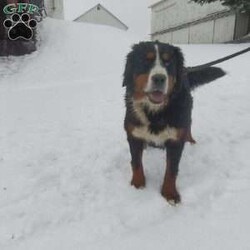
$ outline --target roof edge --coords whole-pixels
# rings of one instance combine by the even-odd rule
[[[74,21],[76,21],[81,17],[94,9],[99,6],[100,6],[108,13],[119,22],[123,25],[126,29],[127,30],[130,28],[117,17],[113,14],[101,4],[99,3],[97,4],[82,14],[73,20]]]
[[[164,29],[156,31],[150,34],[152,36],[159,35],[174,31],[186,28],[190,26],[200,24],[198,23],[208,22],[206,21],[214,20],[231,15],[235,15],[235,11],[231,10],[222,10],[204,17],[200,18],[199,18],[195,20],[180,24]]]
[[[148,8],[152,8],[157,6],[158,5],[159,5],[164,2],[168,0],[161,0],[149,6]]]

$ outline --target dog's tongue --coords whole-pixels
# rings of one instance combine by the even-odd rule
[[[155,92],[151,92],[149,95],[150,100],[153,102],[158,104],[163,102],[164,100],[164,94],[160,91],[153,91]]]

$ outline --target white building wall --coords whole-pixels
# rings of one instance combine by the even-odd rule
[[[45,0],[45,3],[46,11],[49,17],[61,19],[64,19],[64,9],[63,0]]]
[[[189,28],[183,28],[185,29],[178,30],[174,32],[170,32],[172,33],[172,39],[171,43],[175,43],[179,44],[181,43],[185,44],[189,42]]]
[[[221,43],[233,40],[234,35],[235,15],[231,15],[229,16],[205,22],[190,26],[186,28],[168,32],[163,34],[159,34],[156,36],[158,40],[163,42],[170,43],[178,44],[199,43]],[[153,36],[153,40],[156,40],[155,36]]]
[[[63,0],[54,0],[55,4],[55,8],[53,16],[54,18],[63,19],[64,19],[64,9]]]
[[[164,42],[182,44],[189,43],[218,43],[233,40],[235,28],[235,14],[227,12],[229,9],[223,6],[218,2],[201,6],[197,4],[188,2],[190,0],[166,0],[153,7],[152,8],[151,33],[165,31],[152,36],[153,41],[157,39]],[[219,13],[229,13],[222,17],[218,16],[214,16]],[[205,18],[206,20],[199,21]]]
[[[234,36],[234,28],[236,15],[232,15],[230,16],[229,16],[215,20],[214,37],[213,43],[220,43],[233,40]]]
[[[173,34],[171,32],[169,33],[168,33],[163,37],[159,35],[158,38],[158,40],[166,43],[171,43]]]
[[[213,33],[214,21],[208,21],[210,22],[206,22],[195,25],[190,27],[190,30],[189,43],[212,43],[213,41]]]
[[[103,6],[96,6],[96,7],[92,9],[86,13],[75,20],[75,21],[82,22],[87,22],[97,24],[99,24],[111,26],[124,30],[127,30],[127,27],[124,25],[118,20],[103,8],[101,7]]]
[[[227,7],[222,6],[220,2],[216,2],[208,4],[201,6],[188,0],[167,0],[152,8],[151,30],[153,34],[156,31],[163,30],[167,28],[175,27],[185,23],[195,21],[200,19],[204,17],[223,10],[228,10]]]

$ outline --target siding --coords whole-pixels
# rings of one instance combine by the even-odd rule
[[[218,2],[201,6],[197,4],[188,2],[189,0],[166,0],[152,6],[151,31],[152,35],[151,36],[153,40],[159,40],[164,42],[173,43],[218,43],[230,41],[247,33],[249,19],[249,15],[244,14],[242,15],[238,15],[236,20],[236,13],[230,12],[229,8],[223,6]]]
[[[63,19],[64,17],[64,11],[63,0],[54,0],[55,4],[55,7],[53,16],[54,18]]]
[[[64,11],[63,0],[45,0],[45,3],[46,11],[49,17],[57,18],[59,19],[63,19],[64,17]]]
[[[181,43],[185,43],[184,44],[189,42],[189,28],[183,28],[185,29],[178,30],[175,32],[173,32],[172,37],[172,41],[170,42],[179,44]]]
[[[234,38],[234,33],[235,19],[236,15],[232,15],[227,17],[216,19],[215,22],[214,37],[213,42],[216,43],[220,43],[233,40]]]
[[[237,14],[236,19],[235,37],[235,39],[237,39],[245,35],[249,32],[250,32],[250,14],[242,13],[244,14]]]
[[[208,21],[210,22],[207,22],[195,25],[190,27],[190,34],[189,43],[212,43],[213,41],[213,34],[214,22],[212,21]]]
[[[53,0],[45,0],[45,5],[46,11],[49,17],[50,15],[50,18],[53,14],[54,4]]]
[[[218,2],[213,3],[201,6],[198,4],[193,3],[189,3],[189,0],[167,0],[152,8],[152,16],[151,29],[152,33],[166,29],[166,27],[169,28],[179,26],[188,22],[192,22],[200,19],[206,16],[222,11],[229,10]]]

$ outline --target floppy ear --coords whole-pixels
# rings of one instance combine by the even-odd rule
[[[123,76],[124,77],[123,79],[123,83],[122,87],[127,86],[133,82],[133,60],[132,55],[133,51],[131,51],[127,56],[125,68]]]
[[[177,92],[181,90],[184,84],[183,81],[185,81],[184,76],[184,59],[183,54],[180,48],[179,47],[175,47],[174,50],[176,62],[176,90]]]

